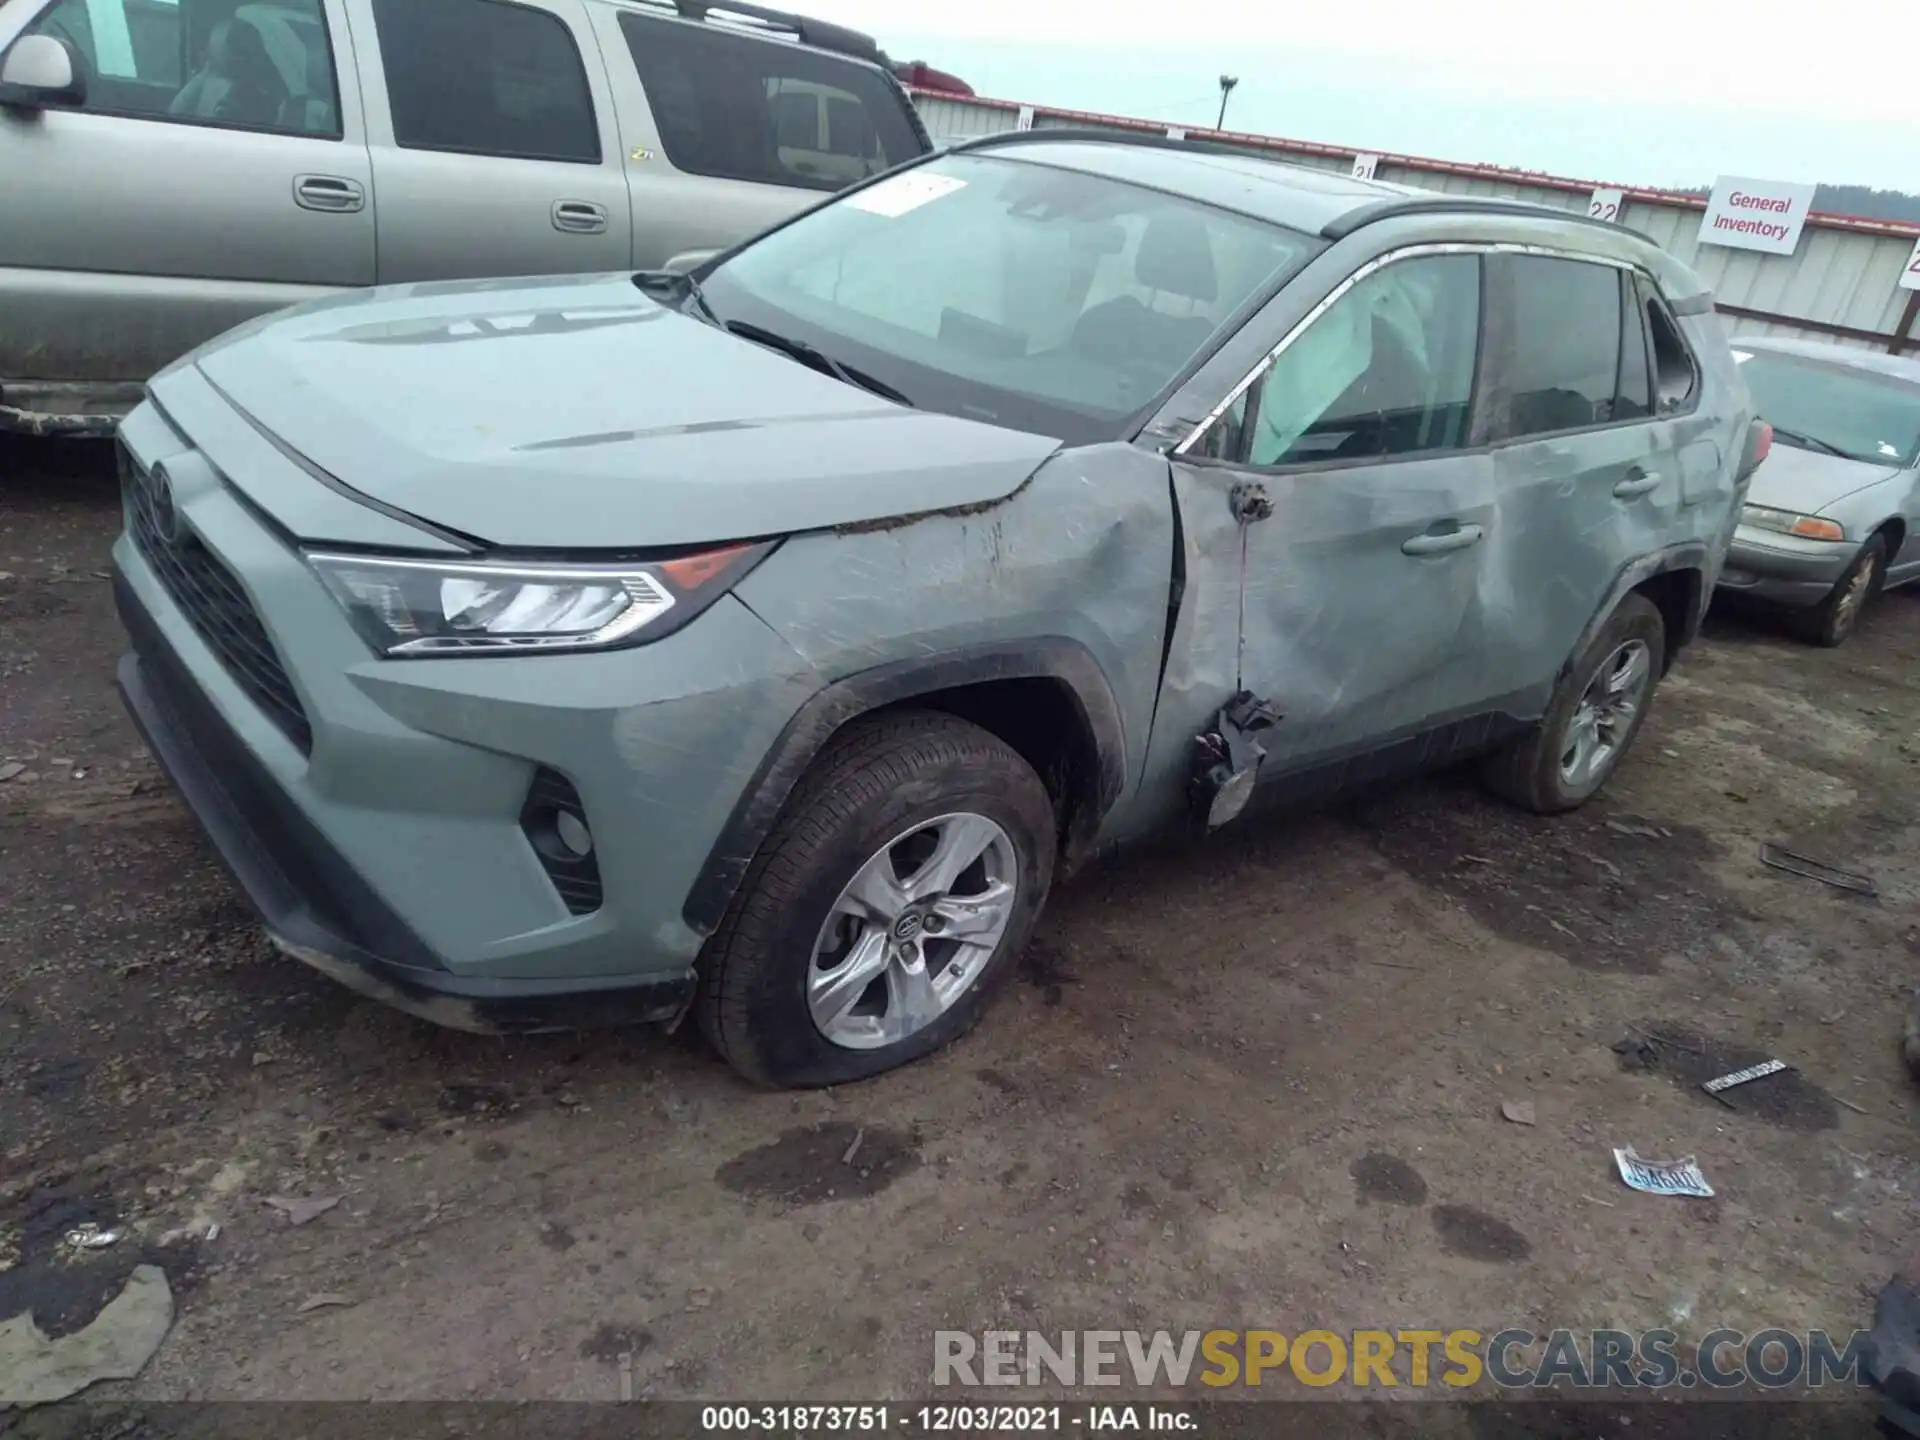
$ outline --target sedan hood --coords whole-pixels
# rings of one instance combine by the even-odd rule
[[[1897,468],[1883,464],[1828,455],[1776,440],[1770,453],[1754,473],[1747,499],[1750,503],[1808,515],[1817,514],[1845,496],[1898,473]]]
[[[486,542],[518,549],[634,549],[701,544],[878,520],[998,500],[1015,491],[1057,446],[1057,440],[896,405],[653,302],[622,276],[419,284],[318,301],[242,327],[192,357],[200,372],[258,427],[342,484],[389,507]]]

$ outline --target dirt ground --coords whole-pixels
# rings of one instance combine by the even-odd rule
[[[1026,974],[970,1038],[929,1062],[860,1087],[796,1096],[748,1090],[686,1034],[639,1032],[501,1040],[439,1031],[359,999],[270,949],[137,741],[111,687],[121,639],[104,573],[118,509],[104,449],[15,445],[0,451],[0,776],[0,894],[0,1319],[29,1309],[52,1335],[83,1326],[142,1259],[166,1268],[180,1314],[129,1398],[615,1398],[623,1352],[641,1397],[926,1398],[935,1329],[1655,1326],[1854,1330],[1915,1230],[1920,1100],[1898,1062],[1897,1036],[1920,937],[1920,593],[1887,596],[1847,648],[1818,652],[1753,619],[1718,619],[1664,687],[1634,755],[1600,802],[1553,822],[1510,813],[1454,776],[1098,869],[1055,895]],[[1696,1153],[1718,1199],[1657,1198],[1628,1192],[1610,1168],[1617,1144],[1660,1159]],[[1867,900],[1759,864],[1769,840],[1876,878]],[[1715,1103],[1698,1080],[1770,1055],[1795,1068]],[[86,1220],[128,1231],[111,1249],[75,1255],[61,1237]],[[339,1204],[297,1227],[267,1197],[336,1197]],[[1531,1101],[1537,1124],[1502,1119],[1501,1101]]]

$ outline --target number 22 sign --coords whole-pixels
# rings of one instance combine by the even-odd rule
[[[1593,190],[1588,203],[1587,216],[1610,223],[1619,223],[1624,203],[1624,191],[1615,188]]]
[[[1920,290],[1920,241],[1916,241],[1914,249],[1907,261],[1901,275],[1899,282],[1900,287],[1912,290]]]

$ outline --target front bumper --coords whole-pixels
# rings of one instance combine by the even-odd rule
[[[417,934],[377,895],[292,803],[204,697],[133,594],[124,574],[115,573],[115,599],[134,646],[118,665],[117,682],[123,701],[148,747],[195,816],[222,862],[254,906],[277,947],[363,994],[452,1028],[489,1033],[557,1029],[672,1018],[692,999],[694,973],[549,981],[459,976],[443,968]]]
[[[1747,596],[1777,605],[1804,608],[1819,604],[1829,594],[1858,552],[1858,545],[1850,541],[1810,540],[1744,525],[1738,527],[1716,587],[1726,594]]]
[[[238,466],[294,509],[318,483],[208,405],[185,442],[143,405],[121,429],[130,457],[128,531],[114,548],[117,599],[134,648],[119,672],[126,706],[281,949],[356,989],[443,1024],[488,1031],[567,1028],[676,1015],[689,999],[705,933],[684,921],[685,901],[761,757],[819,681],[807,664],[741,603],[726,597],[683,630],[639,649],[599,654],[393,661],[375,658],[292,543],[223,479],[222,465]],[[552,778],[570,785],[590,826],[599,883],[584,901],[546,866],[526,816]],[[173,540],[156,550],[142,477],[164,461],[172,533],[198,558],[184,569]]]

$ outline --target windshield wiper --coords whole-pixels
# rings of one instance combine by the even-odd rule
[[[733,320],[721,322],[723,328],[733,335],[778,350],[796,360],[846,383],[865,390],[901,405],[911,407],[913,402],[901,391],[884,381],[835,359],[807,342],[775,332],[746,321]]]
[[[1819,438],[1773,424],[1772,429],[1775,436],[1789,443],[1831,455],[1838,458],[1857,459],[1861,458]]]
[[[677,303],[683,300],[690,300],[708,322],[717,326],[722,323],[707,301],[698,280],[689,273],[669,271],[639,271],[632,278],[634,284],[645,293]]]

